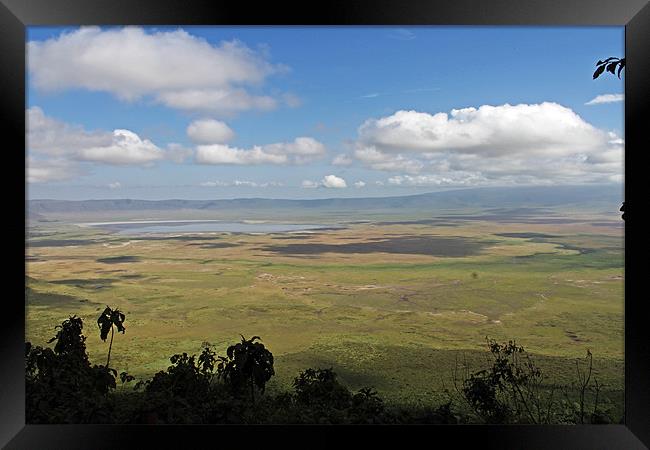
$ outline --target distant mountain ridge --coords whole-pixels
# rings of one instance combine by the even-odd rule
[[[339,198],[293,200],[287,199],[245,198],[213,200],[184,200],[180,199],[158,200],[119,199],[97,200],[58,200],[36,199],[28,201],[27,208],[30,216],[39,217],[54,213],[77,213],[107,211],[135,211],[198,210],[211,211],[243,209],[297,209],[295,208],[348,210],[363,209],[403,209],[436,208],[446,209],[475,207],[484,208],[556,207],[566,205],[611,205],[620,204],[623,200],[623,187],[618,185],[582,186],[517,187],[509,188],[472,188],[393,197]]]

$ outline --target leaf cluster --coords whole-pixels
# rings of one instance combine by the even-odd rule
[[[254,401],[255,393],[256,389],[264,393],[266,384],[275,373],[273,365],[274,361],[272,353],[260,342],[255,342],[261,340],[259,336],[255,336],[250,339],[247,339],[241,334],[241,342],[227,348],[226,357],[218,356],[219,362],[217,366],[218,377],[231,386],[235,394],[240,394],[249,388],[251,393],[251,400]]]
[[[123,324],[125,320],[125,315],[118,309],[114,310],[107,306],[99,317],[97,321],[100,331],[100,337],[102,341],[106,341],[106,339],[113,326],[117,327],[118,332],[125,333],[125,328]]]
[[[627,59],[623,58],[610,57],[604,60],[599,60],[596,64],[597,68],[593,75],[593,79],[597,78],[606,71],[617,75],[620,80],[621,75],[621,71],[625,68],[626,60]]]

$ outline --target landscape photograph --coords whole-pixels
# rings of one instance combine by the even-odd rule
[[[26,48],[25,370],[27,423],[219,424],[621,424],[624,417],[624,68],[624,27],[314,27],[94,26],[90,27],[27,27]]]

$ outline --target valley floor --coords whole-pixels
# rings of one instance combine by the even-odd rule
[[[388,401],[403,404],[438,404],[446,399],[444,391],[453,387],[453,367],[468,363],[474,370],[488,365],[485,336],[502,341],[514,339],[534,356],[551,383],[568,383],[575,378],[575,362],[590,350],[594,356],[595,375],[605,386],[603,393],[622,408],[623,373],[624,293],[623,233],[619,219],[595,217],[564,221],[500,221],[486,216],[444,221],[374,221],[370,223],[347,223],[347,228],[273,234],[204,233],[125,236],[90,228],[42,224],[31,228],[27,252],[26,340],[43,347],[55,333],[54,327],[72,314],[83,317],[91,361],[102,364],[109,345],[100,340],[95,320],[106,305],[119,308],[126,313],[126,334],[115,335],[111,364],[138,377],[149,377],[169,365],[169,357],[177,352],[199,353],[202,342],[210,342],[220,352],[243,336],[259,335],[275,357],[276,374],[269,389],[287,389],[298,372],[308,367],[333,367],[342,382],[353,388],[371,385]]]

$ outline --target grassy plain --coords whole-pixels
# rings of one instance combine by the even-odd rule
[[[575,380],[575,360],[583,358],[588,348],[593,352],[597,378],[606,385],[605,395],[622,407],[624,308],[623,232],[620,222],[594,214],[553,221],[538,219],[505,220],[479,215],[435,221],[386,221],[379,217],[363,224],[350,221],[340,230],[267,234],[206,233],[129,236],[57,223],[44,223],[30,228],[27,253],[26,340],[42,346],[55,334],[54,326],[72,314],[83,317],[91,362],[103,365],[109,344],[101,341],[94,322],[106,304],[126,312],[126,334],[116,336],[110,364],[137,377],[148,377],[169,365],[169,356],[180,352],[199,353],[202,341],[211,342],[221,354],[242,335],[259,335],[276,358],[276,373],[270,389],[287,389],[299,370],[309,367],[332,367],[351,388],[373,385],[389,403],[437,405],[446,399],[443,389],[452,387],[452,372],[457,360],[478,368],[487,364],[485,336],[502,340],[514,339],[532,353],[552,384]]]

